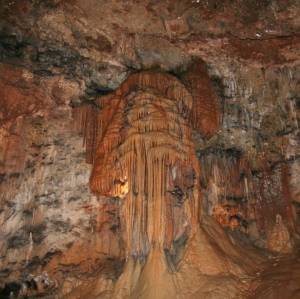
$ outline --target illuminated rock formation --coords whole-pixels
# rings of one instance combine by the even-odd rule
[[[199,222],[199,208],[200,198],[198,182],[199,178],[199,167],[194,145],[191,136],[190,115],[193,102],[192,97],[181,83],[173,77],[165,74],[150,72],[144,72],[130,76],[114,94],[99,99],[98,103],[103,109],[97,114],[94,109],[87,107],[83,110],[85,116],[82,122],[85,133],[88,161],[93,162],[93,169],[90,181],[90,187],[94,194],[120,198],[120,207],[119,213],[125,244],[127,259],[131,256],[143,259],[153,250],[157,250],[163,256],[166,249],[171,256],[175,255],[174,242],[194,234]]]
[[[94,164],[90,180],[90,189],[103,201],[103,196],[117,199],[119,208],[114,210],[120,220],[121,245],[123,244],[126,263],[123,271],[112,291],[113,298],[168,298],[172,296],[183,296],[184,292],[179,292],[178,286],[183,284],[197,273],[212,275],[225,272],[228,266],[232,274],[243,272],[242,268],[231,261],[227,267],[224,259],[216,256],[215,248],[207,243],[209,238],[199,227],[201,210],[201,194],[199,188],[200,169],[192,137],[192,125],[210,135],[218,129],[218,109],[215,102],[209,103],[210,110],[204,113],[205,109],[198,103],[199,97],[192,97],[186,88],[175,77],[157,72],[142,72],[130,76],[113,94],[99,98],[95,107],[87,106],[76,108],[74,115],[84,135],[88,162]],[[184,295],[192,298],[198,287],[196,278],[191,291]],[[200,93],[196,75],[191,81],[196,87],[195,94]],[[235,251],[228,242],[228,255]],[[207,254],[207,262],[202,256]],[[196,108],[192,116],[192,107]],[[104,242],[112,243],[105,238]],[[195,266],[189,265],[194,261]]]

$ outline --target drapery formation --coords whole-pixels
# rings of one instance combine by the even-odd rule
[[[127,255],[143,257],[147,256],[151,248],[168,251],[172,255],[176,255],[174,244],[177,240],[188,238],[196,229],[199,219],[199,205],[200,201],[199,184],[199,164],[192,139],[192,125],[198,128],[201,124],[201,113],[197,117],[192,111],[198,104],[193,101],[193,97],[183,84],[174,77],[163,73],[146,71],[131,75],[113,94],[99,98],[94,106],[84,106],[75,109],[75,118],[84,136],[88,162],[94,164],[90,180],[90,187],[93,193],[99,196],[117,197],[121,200],[119,215],[121,223],[121,229]]]

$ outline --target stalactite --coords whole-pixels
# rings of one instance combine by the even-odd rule
[[[217,132],[220,126],[221,115],[220,112],[220,106],[210,78],[209,78],[206,67],[203,61],[198,60],[193,62],[193,63],[189,69],[183,77],[184,82],[193,96],[192,111],[192,123],[194,128],[201,132],[203,136],[210,137]]]
[[[208,153],[200,157],[201,167],[201,180],[204,188],[208,189],[208,201],[206,208],[208,214],[214,216],[217,221],[224,227],[238,228],[242,228],[242,224],[247,213],[247,202],[244,198],[245,194],[244,182],[243,177],[247,171],[247,162],[243,157],[224,152],[218,152],[214,153]]]
[[[90,187],[95,194],[113,197],[118,197],[124,200],[120,212],[124,230],[124,238],[127,250],[127,255],[146,256],[152,248],[158,248],[162,251],[172,246],[172,242],[182,234],[195,232],[199,219],[199,196],[198,180],[200,172],[193,142],[191,137],[192,131],[190,124],[190,117],[193,99],[186,89],[177,79],[169,75],[156,72],[143,72],[138,74],[133,74],[111,95],[98,99],[97,103],[100,108],[90,106],[76,108],[73,115],[83,135],[87,153],[87,161],[93,163],[93,169],[90,180]],[[184,198],[179,208],[173,191],[177,188],[181,190]],[[180,219],[184,218],[184,227],[179,228],[175,216],[181,214]]]

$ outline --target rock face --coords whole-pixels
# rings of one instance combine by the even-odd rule
[[[252,1],[117,1],[80,0],[14,1],[3,0],[0,6],[0,297],[94,298],[269,298],[298,297],[299,269],[295,256],[299,235],[300,192],[299,127],[299,64],[299,4],[296,0]],[[292,280],[283,296],[272,286],[286,283],[286,273],[292,264]],[[275,261],[276,267],[264,257],[275,253],[291,255]]]

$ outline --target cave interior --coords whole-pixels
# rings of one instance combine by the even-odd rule
[[[300,299],[300,130],[300,3],[296,0],[111,0],[2,0],[0,4],[0,299],[19,298],[74,299]]]

